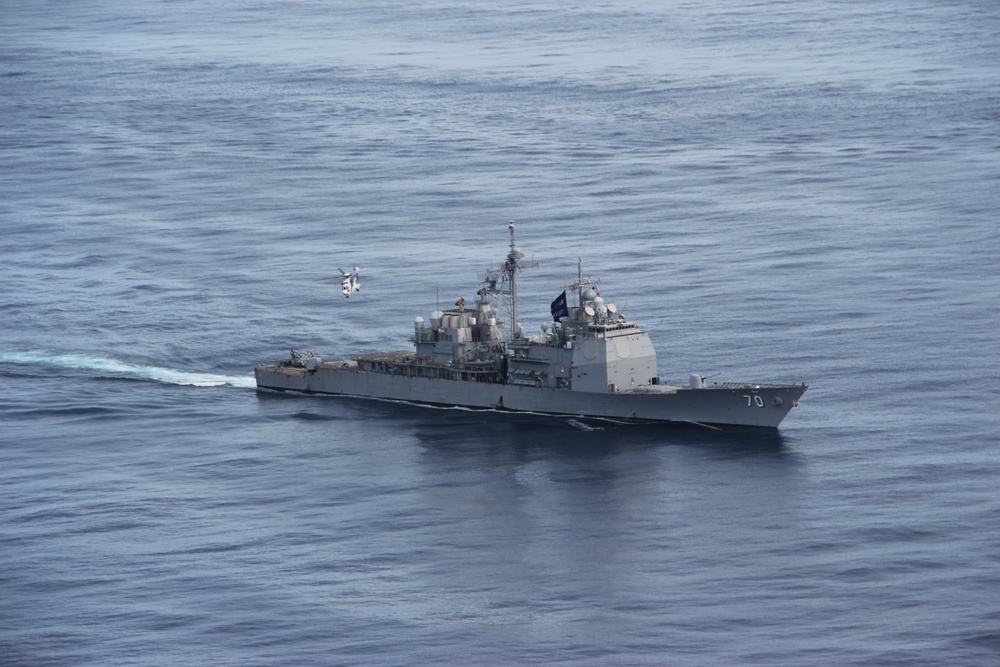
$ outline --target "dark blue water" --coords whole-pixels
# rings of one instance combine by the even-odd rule
[[[628,3],[466,2],[2,2],[0,21],[0,665],[668,664],[699,665],[997,664],[1000,660],[1000,270],[1000,6],[993,2],[632,2]],[[668,381],[699,372],[726,380],[809,381],[811,388],[777,433],[597,426],[570,420],[424,409],[346,400],[256,394],[251,367],[284,357],[292,346],[330,355],[405,348],[413,319],[476,289],[480,273],[504,257],[508,219],[517,219],[519,246],[542,265],[522,280],[521,319],[533,332],[581,257],[611,299],[652,334]],[[356,299],[320,279],[354,263],[368,268]]]

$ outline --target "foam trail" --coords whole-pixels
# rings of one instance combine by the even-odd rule
[[[26,365],[39,365],[96,371],[102,377],[116,377],[146,379],[168,384],[204,387],[229,386],[253,389],[256,385],[253,376],[230,376],[214,374],[193,373],[165,368],[132,364],[113,359],[83,355],[71,355],[51,354],[38,351],[22,352],[1,350],[0,355],[0,363],[8,363]]]
[[[590,431],[603,430],[602,427],[592,426],[574,419],[568,419],[567,424],[573,427],[583,431]]]

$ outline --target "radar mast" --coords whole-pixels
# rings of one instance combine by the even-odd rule
[[[518,263],[525,255],[516,247],[515,236],[515,224],[512,219],[508,224],[510,239],[510,248],[505,262],[501,267],[488,269],[483,282],[483,291],[496,297],[498,301],[499,310],[509,316],[510,326],[510,341],[514,342],[519,336],[517,317],[517,300],[516,277],[519,272],[537,268],[538,262]]]

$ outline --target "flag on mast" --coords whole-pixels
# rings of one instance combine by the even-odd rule
[[[554,321],[558,321],[563,317],[569,317],[569,312],[567,302],[566,291],[564,290],[559,297],[556,298],[551,304],[550,310]]]

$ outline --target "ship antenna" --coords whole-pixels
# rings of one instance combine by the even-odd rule
[[[484,281],[485,292],[497,295],[498,305],[506,310],[510,317],[510,339],[512,343],[518,336],[517,325],[517,307],[516,276],[520,272],[538,267],[538,263],[534,261],[523,263],[519,262],[524,258],[524,254],[516,247],[515,230],[515,223],[511,219],[508,223],[510,238],[510,249],[503,265],[498,268],[487,269]],[[496,286],[499,281],[501,286]]]
[[[518,269],[517,262],[519,258],[523,257],[523,253],[517,250],[515,242],[515,224],[513,220],[509,220],[508,225],[510,236],[510,251],[507,257],[507,263],[505,268],[508,274],[510,285],[511,311],[511,340],[513,341],[517,336],[517,327],[518,325],[517,308],[516,274]]]

